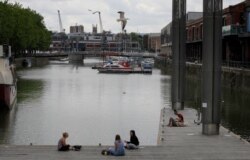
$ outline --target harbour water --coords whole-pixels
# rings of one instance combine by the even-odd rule
[[[167,74],[163,74],[159,69],[154,69],[152,74],[99,74],[97,70],[90,69],[94,64],[100,61],[95,59],[86,59],[84,65],[69,64],[66,62],[51,62],[47,66],[22,70],[18,71],[18,100],[15,109],[8,113],[0,113],[0,144],[28,145],[31,143],[35,145],[55,145],[62,132],[68,131],[70,135],[68,141],[70,144],[93,145],[112,145],[114,140],[115,134],[120,134],[124,140],[129,140],[129,130],[134,129],[138,136],[142,145],[156,145],[158,133],[160,116],[160,110],[164,107],[171,107],[170,102],[171,76]],[[249,140],[250,134],[249,120],[250,121],[249,93],[224,88],[222,99],[222,124],[243,137]],[[200,108],[200,81],[196,79],[187,78],[187,85],[186,92],[187,106],[196,108]]]
[[[51,64],[41,68],[33,68],[18,71],[19,80],[18,83],[18,100],[15,109],[9,114],[5,114],[1,113],[0,129],[0,143],[23,145],[31,143],[35,145],[51,145],[56,144],[61,135],[61,133],[65,131],[69,132],[70,136],[68,140],[70,144],[95,145],[101,144],[104,145],[112,145],[116,134],[120,134],[124,140],[129,140],[129,131],[133,128],[136,132],[142,145],[156,145],[159,126],[160,115],[160,111],[163,106],[169,106],[169,93],[167,93],[170,89],[169,76],[161,75],[160,70],[155,69],[152,74],[99,74],[97,70],[94,70],[89,67],[99,60],[91,59],[86,59],[84,65],[77,65],[59,62],[51,62]]]

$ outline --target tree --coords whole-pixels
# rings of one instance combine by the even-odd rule
[[[48,31],[44,24],[44,21],[42,16],[29,8],[23,8],[21,4],[17,3],[13,4],[5,0],[4,2],[0,2],[0,44],[8,44],[12,46],[12,50],[16,53],[24,53],[28,51],[29,53],[33,53],[37,50],[47,50],[51,42],[51,32]]]

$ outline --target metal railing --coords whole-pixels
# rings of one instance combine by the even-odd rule
[[[222,65],[227,67],[242,68],[250,68],[250,62],[235,61],[223,61]]]

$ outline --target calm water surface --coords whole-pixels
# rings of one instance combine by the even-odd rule
[[[15,144],[28,144],[32,143],[36,145],[51,145],[56,144],[62,132],[68,131],[70,135],[68,142],[72,144],[93,145],[97,145],[100,143],[104,145],[109,145],[113,144],[115,134],[120,134],[123,139],[129,140],[129,130],[134,129],[138,135],[142,145],[156,145],[159,126],[160,115],[160,111],[163,106],[169,106],[170,77],[166,75],[161,75],[160,70],[155,69],[152,75],[134,74],[99,74],[97,70],[93,70],[90,66],[97,60],[90,60],[85,61],[85,65],[76,65],[64,63],[56,63],[54,62],[49,65],[42,68],[36,68],[19,71],[18,92],[18,101],[15,109],[9,114],[5,114],[1,113],[0,132],[0,143]]]
[[[221,104],[221,123],[222,125],[250,142],[250,91],[248,91],[242,88],[231,89],[230,87],[223,85],[222,89]],[[186,105],[190,106],[193,108],[201,108],[201,77],[199,77],[192,75],[188,75],[186,81]]]
[[[129,140],[129,130],[135,129],[142,145],[156,145],[158,133],[160,116],[160,111],[162,107],[170,107],[170,93],[171,83],[170,76],[161,74],[160,70],[154,68],[153,75],[133,74],[99,74],[97,70],[92,70],[90,66],[99,61],[92,59],[87,59],[84,65],[76,65],[64,63],[53,62],[49,65],[42,68],[36,68],[19,71],[18,92],[18,100],[15,109],[8,113],[0,113],[0,143],[9,144],[26,145],[32,143],[36,145],[55,145],[62,132],[68,131],[70,135],[68,142],[72,144],[93,145],[97,145],[100,143],[104,145],[112,145],[113,143],[115,134],[120,134],[123,139]],[[221,110],[222,124],[237,134],[250,141],[250,93],[239,89],[233,89],[223,88],[222,93],[222,105]],[[201,103],[200,84],[200,77],[190,75],[187,77],[186,86],[186,105],[195,108],[199,108]]]

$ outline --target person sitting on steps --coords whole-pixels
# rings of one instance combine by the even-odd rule
[[[67,132],[65,132],[62,134],[62,138],[59,139],[58,144],[58,151],[69,151],[70,149],[70,145],[66,143],[66,140],[68,137],[69,136]]]
[[[138,149],[139,147],[138,148],[139,144],[139,141],[136,135],[134,130],[131,130],[130,133],[130,141],[126,141],[125,140],[126,144],[125,148],[128,149]]]
[[[182,114],[178,113],[176,109],[174,109],[174,114],[178,117],[175,119],[172,117],[170,117],[169,122],[170,123],[166,126],[173,127],[183,127],[184,125],[184,118]]]
[[[124,144],[123,143],[120,137],[121,136],[117,134],[115,138],[115,140],[114,147],[109,148],[108,151],[110,155],[117,156],[124,156],[125,154]]]

